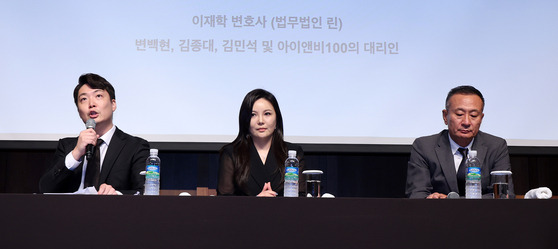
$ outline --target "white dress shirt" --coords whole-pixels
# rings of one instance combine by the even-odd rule
[[[451,150],[453,154],[454,161],[456,172],[458,172],[460,164],[463,158],[463,155],[458,150],[459,148],[463,148],[460,146],[452,140],[448,132],[448,137],[450,142]],[[474,141],[474,138],[465,148],[467,148],[470,153],[471,149],[471,148]]]

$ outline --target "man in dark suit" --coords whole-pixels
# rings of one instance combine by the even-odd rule
[[[144,184],[144,177],[139,174],[145,169],[146,160],[149,155],[149,145],[146,140],[124,133],[113,124],[113,113],[116,109],[115,92],[113,86],[104,78],[95,74],[85,74],[79,77],[78,84],[74,90],[74,100],[80,116],[84,123],[90,119],[95,120],[96,125],[94,129],[90,128],[81,131],[77,138],[65,138],[60,140],[55,155],[52,168],[41,177],[39,190],[43,193],[61,193],[74,192],[87,187],[94,187],[98,190],[98,194],[116,194],[120,193],[133,194],[141,192]],[[88,145],[95,146],[93,156],[88,158],[84,156],[86,154]]]
[[[489,197],[493,193],[490,172],[498,170],[511,170],[507,144],[504,139],[479,131],[484,114],[484,99],[480,91],[471,86],[459,86],[449,92],[446,99],[446,108],[442,112],[444,121],[448,128],[437,134],[416,139],[412,146],[411,156],[408,164],[406,194],[408,198],[429,198],[434,199],[447,198],[448,193],[455,192],[464,197],[464,183],[465,171],[459,171],[461,160],[466,156],[466,151],[477,150],[477,156],[481,162],[481,180],[483,197]],[[510,179],[509,188],[513,197],[513,184]]]

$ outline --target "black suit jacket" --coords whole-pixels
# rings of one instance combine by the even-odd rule
[[[435,192],[446,194],[450,192],[455,192],[464,197],[465,193],[459,193],[454,160],[449,140],[448,130],[444,130],[437,134],[416,139],[413,144],[410,159],[408,163],[406,193],[407,197],[412,198],[425,198],[429,195]],[[481,178],[482,192],[485,198],[491,196],[493,192],[491,180],[490,176],[490,172],[498,170],[511,170],[508,150],[506,141],[504,139],[479,131],[472,145],[472,150],[477,150],[477,156],[482,163],[481,168]],[[510,178],[509,188],[513,197],[513,182]]]
[[[149,155],[149,145],[147,141],[143,139],[129,135],[116,128],[107,150],[100,173],[99,184],[105,183],[111,185],[117,190],[126,194],[133,194],[138,191],[143,192],[143,188],[145,177],[138,174],[145,169],[146,160]],[[53,161],[52,168],[43,175],[40,180],[40,193],[67,193],[77,191],[81,183],[83,161],[75,170],[69,170],[65,165],[65,157],[73,150],[77,143],[77,137],[60,139],[58,145]]]

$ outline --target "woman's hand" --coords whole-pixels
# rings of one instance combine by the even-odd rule
[[[270,182],[266,182],[268,183],[265,183],[263,188],[260,194],[256,195],[259,197],[276,197],[277,195],[277,193],[276,192],[272,190]]]

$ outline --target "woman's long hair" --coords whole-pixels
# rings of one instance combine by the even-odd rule
[[[250,123],[252,116],[253,105],[258,100],[262,98],[269,101],[275,110],[276,116],[276,127],[272,135],[272,144],[270,153],[274,153],[278,165],[282,165],[287,156],[287,148],[283,136],[283,121],[278,102],[273,94],[263,89],[256,89],[249,92],[245,97],[240,108],[239,119],[239,131],[235,140],[231,143],[233,146],[233,160],[235,167],[235,181],[238,186],[243,187],[250,175],[250,148],[253,142],[250,131]],[[279,167],[275,170],[280,172],[283,182],[284,175],[284,171],[283,167]]]

